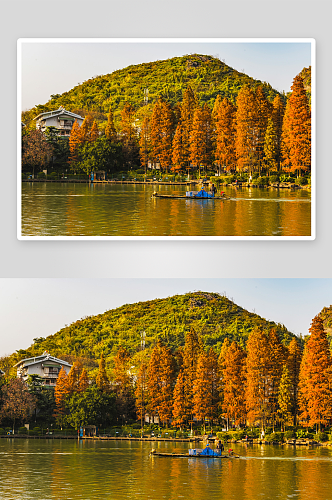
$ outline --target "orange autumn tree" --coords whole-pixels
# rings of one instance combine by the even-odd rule
[[[65,407],[66,398],[69,394],[68,383],[68,376],[66,371],[62,366],[58,375],[56,385],[54,391],[56,406],[54,412],[54,416],[59,424],[60,424],[61,430],[64,422],[64,418],[66,414],[66,405]]]
[[[194,166],[200,169],[201,165],[205,168],[209,165],[211,165],[212,141],[212,129],[211,114],[208,107],[205,103],[203,107],[199,106],[196,107],[193,117],[192,128],[190,139],[190,153],[189,160]]]
[[[137,148],[136,141],[137,141],[135,125],[135,110],[133,106],[129,103],[125,103],[125,104],[121,112],[121,133],[120,135],[123,146],[123,154],[124,160],[129,166],[131,169],[136,159]]]
[[[136,378],[135,388],[134,392],[136,413],[138,418],[141,420],[141,426],[143,430],[143,428],[145,417],[145,412],[148,405],[148,394],[147,375],[148,363],[145,357],[141,358]]]
[[[148,405],[147,409],[150,416],[158,416],[160,422],[167,426],[172,415],[173,397],[174,363],[172,354],[169,348],[159,342],[152,351],[147,373],[148,377]]]
[[[244,86],[240,90],[237,97],[236,126],[236,137],[235,142],[237,162],[237,170],[242,171],[246,169],[252,174],[257,166],[256,141],[256,132],[255,127],[256,123],[255,108],[256,102],[254,92],[248,87]]]
[[[163,101],[161,107],[161,118],[160,116],[161,124],[161,148],[159,156],[161,168],[167,172],[169,167],[171,166],[172,158],[172,148],[173,126],[173,115],[172,110],[170,106],[167,102]]]
[[[145,170],[145,175],[146,173],[147,167],[149,159],[151,149],[150,142],[150,118],[146,113],[143,119],[140,130],[139,143],[139,147],[140,161],[142,166]]]
[[[300,419],[310,426],[317,425],[320,431],[322,424],[326,424],[331,418],[332,410],[332,395],[330,382],[331,368],[331,355],[326,332],[324,330],[323,320],[317,315],[313,320],[309,330],[310,336],[306,343],[300,368],[299,387],[299,403]]]
[[[105,130],[105,135],[107,139],[111,142],[116,142],[117,138],[117,134],[114,123],[114,118],[112,108],[110,105],[108,116],[107,124]]]
[[[224,392],[223,375],[223,371],[225,367],[225,360],[227,352],[230,346],[230,342],[227,337],[226,337],[223,342],[218,359],[218,367],[221,378],[221,380],[219,386],[219,417],[223,418],[223,408]],[[228,426],[227,429],[228,431]]]
[[[87,373],[85,368],[83,367],[78,381],[77,390],[79,392],[84,392],[89,386],[89,381]]]
[[[275,329],[272,329],[268,334],[268,338],[270,354],[268,363],[269,373],[269,383],[270,387],[269,392],[269,416],[272,420],[273,433],[274,431],[278,409],[278,403],[279,387],[283,371],[283,367],[285,362],[286,351],[280,340],[280,339]]]
[[[209,421],[212,430],[213,419],[217,417],[218,413],[219,391],[219,387],[220,379],[218,367],[218,358],[213,348],[210,348],[208,352],[202,352],[198,358],[197,363],[196,375],[193,387],[193,412],[196,418],[197,419],[203,421],[204,431],[205,432],[206,421]]]
[[[189,85],[184,92],[182,101],[181,106],[181,129],[182,135],[181,137],[183,149],[183,158],[182,160],[187,170],[190,166],[190,144],[192,132],[193,124],[193,119],[195,110],[197,106],[197,99],[192,89]]]
[[[90,135],[92,127],[94,122],[93,118],[91,114],[88,114],[84,119],[80,130],[81,134],[82,142],[84,143],[90,140]]]
[[[297,424],[298,408],[298,399],[299,379],[300,369],[302,357],[302,352],[299,344],[296,338],[293,338],[288,346],[287,366],[288,366],[291,382],[291,395],[292,405],[293,425],[296,426]]]
[[[271,105],[265,96],[262,86],[258,86],[255,92],[255,105],[252,113],[254,117],[255,125],[254,124],[255,132],[255,149],[258,165],[259,174],[261,174],[261,170],[263,165],[265,139],[268,122],[271,112]]]
[[[69,138],[69,147],[70,151],[69,162],[71,169],[75,170],[75,169],[80,160],[79,151],[80,146],[84,143],[81,131],[81,129],[77,121],[76,119],[73,124]]]
[[[311,115],[308,100],[301,75],[297,75],[294,79],[292,87],[292,92],[288,99],[283,121],[282,140],[283,168],[289,171],[293,172],[298,171],[301,176],[301,171],[310,171],[311,165]]]
[[[245,393],[244,389],[245,385],[245,353],[236,342],[232,342],[226,352],[223,363],[223,369],[221,374],[223,390],[223,401],[222,405],[223,413],[223,417],[237,425],[241,423],[245,422],[246,410],[245,397]]]
[[[102,352],[99,364],[99,368],[96,379],[96,384],[99,390],[102,392],[108,393],[110,390],[110,385],[108,377],[106,372],[105,361],[103,354]]]
[[[282,127],[285,108],[283,103],[279,94],[278,93],[273,102],[273,105],[271,117],[273,121],[275,136],[275,157],[277,169],[279,172],[281,168],[281,162],[282,154],[281,156],[282,133]]]
[[[282,423],[284,431],[286,425],[291,425],[293,417],[292,414],[292,410],[293,406],[292,401],[292,382],[289,370],[287,366],[288,365],[284,365],[278,391],[278,413],[279,419]]]
[[[225,97],[221,102],[217,98],[215,103],[213,116],[215,129],[215,160],[218,165],[220,170],[221,166],[225,166],[226,170],[230,170],[234,165],[236,161],[235,148],[235,125],[236,107]]]
[[[197,361],[202,349],[200,341],[196,331],[192,327],[191,330],[186,334],[183,355],[183,364],[184,386],[184,393],[186,414],[191,422],[193,420],[193,388],[196,377]]]
[[[94,120],[90,131],[89,138],[89,142],[92,142],[96,140],[99,136],[99,131],[98,126],[96,121]]]
[[[271,386],[270,381],[270,359],[271,353],[268,338],[266,334],[261,329],[257,328],[250,333],[247,343],[246,378],[246,401],[247,415],[248,421],[252,426],[255,422],[259,422],[261,429],[265,430],[270,412],[269,403],[269,398]]]
[[[181,120],[180,120],[177,125],[173,140],[172,147],[172,171],[180,171],[185,169],[187,165],[187,156],[184,143],[183,130],[183,126]]]
[[[113,379],[114,390],[116,394],[116,404],[119,414],[123,420],[127,420],[133,412],[134,407],[133,390],[133,380],[130,369],[130,365],[131,357],[129,352],[126,348],[119,347],[113,361],[114,362]]]
[[[177,352],[176,355],[178,362],[179,367],[179,371],[176,380],[173,393],[173,408],[172,413],[173,421],[176,426],[180,427],[180,431],[181,430],[186,421],[189,420],[189,415],[186,414],[185,381],[184,377],[183,358],[183,352],[181,347]]]

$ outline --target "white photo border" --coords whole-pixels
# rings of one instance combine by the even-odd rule
[[[205,241],[250,240],[277,241],[316,240],[316,234],[316,40],[312,38],[19,38],[17,42],[17,239],[23,241],[31,240],[35,241],[39,240],[54,241],[61,240],[70,241],[74,240],[85,241],[93,240],[98,241],[102,240],[111,241],[129,240],[134,241],[142,240],[149,241],[183,241],[194,240]],[[191,236],[64,236],[28,236],[22,235],[22,190],[21,167],[21,131],[22,87],[22,45],[29,43],[155,43],[276,43],[311,43],[311,49],[311,175],[311,234],[307,236]]]

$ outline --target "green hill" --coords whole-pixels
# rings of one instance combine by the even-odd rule
[[[330,307],[324,307],[320,313],[319,315],[323,320],[324,328],[327,333],[327,336],[330,344],[332,347],[332,305],[328,306]]]
[[[237,95],[241,87],[247,85],[253,88],[262,85],[267,97],[271,102],[278,93],[270,84],[256,80],[232,68],[217,58],[207,55],[192,54],[181,57],[129,66],[113,73],[92,78],[62,94],[52,95],[50,100],[44,105],[40,104],[23,114],[23,121],[26,123],[42,112],[58,109],[60,105],[73,112],[84,114],[91,112],[96,114],[96,118],[102,121],[106,116],[111,105],[114,112],[115,122],[119,120],[121,110],[126,102],[130,102],[135,108],[139,115],[139,110],[146,106],[150,109],[159,96],[163,97],[174,106],[181,101],[184,90],[190,85],[197,95],[201,103],[207,102],[211,108],[218,94],[227,97],[235,104]],[[148,104],[144,102],[144,90],[148,88]]]
[[[284,326],[267,320],[240,307],[224,296],[215,293],[195,292],[170,297],[132,304],[127,304],[99,315],[81,319],[62,329],[58,332],[45,338],[34,339],[33,345],[25,350],[20,350],[12,357],[17,361],[23,358],[41,354],[45,350],[58,357],[65,356],[78,356],[92,361],[100,358],[102,351],[109,361],[120,346],[126,347],[133,354],[140,349],[141,339],[141,333],[145,331],[146,349],[149,351],[159,339],[165,342],[174,350],[179,346],[184,345],[185,335],[192,327],[201,334],[203,343],[207,346],[214,346],[219,351],[224,339],[237,340],[244,346],[251,330],[258,326],[268,329],[275,328],[283,342],[287,345],[294,335],[287,330]]]

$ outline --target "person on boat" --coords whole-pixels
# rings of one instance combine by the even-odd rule
[[[197,192],[196,197],[206,197],[208,196],[205,190],[204,191],[204,186],[202,186],[200,191],[198,191],[198,194]]]
[[[216,194],[217,192],[217,189],[213,183],[212,184],[212,185],[210,189],[210,193],[213,198]]]
[[[224,446],[222,442],[220,441],[222,440],[219,440],[216,446],[216,449],[222,451],[220,452],[224,451]]]

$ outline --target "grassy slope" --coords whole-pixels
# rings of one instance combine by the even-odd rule
[[[119,120],[121,111],[126,101],[132,102],[136,110],[143,109],[144,105],[144,89],[149,88],[149,101],[147,107],[151,108],[158,97],[162,96],[174,106],[182,100],[183,91],[190,85],[196,93],[201,103],[207,102],[211,108],[217,95],[226,96],[235,103],[236,97],[241,87],[247,85],[254,88],[261,84],[261,82],[233,69],[218,59],[211,56],[192,54],[159,61],[130,66],[106,75],[96,77],[88,80],[61,95],[55,95],[44,105],[39,105],[24,115],[23,120],[28,121],[42,112],[57,109],[62,105],[67,109],[76,112],[81,110],[97,112],[102,115],[107,113],[111,104],[117,122]],[[264,91],[271,102],[278,93],[269,84],[263,83]]]
[[[267,321],[256,314],[248,312],[225,297],[215,293],[195,292],[166,298],[126,305],[99,315],[89,317],[79,320],[45,339],[37,339],[33,345],[26,350],[20,350],[14,358],[19,359],[29,356],[39,355],[46,349],[54,356],[68,355],[81,356],[92,360],[99,359],[101,352],[110,360],[120,345],[127,347],[133,354],[140,349],[141,331],[146,331],[146,346],[147,350],[154,346],[157,340],[161,339],[175,350],[179,346],[184,344],[185,333],[192,327],[201,333],[203,342],[207,346],[214,346],[219,351],[224,339],[237,340],[244,346],[251,330],[257,326],[261,326],[266,329],[275,328],[284,342],[288,344],[293,335],[282,325]]]

